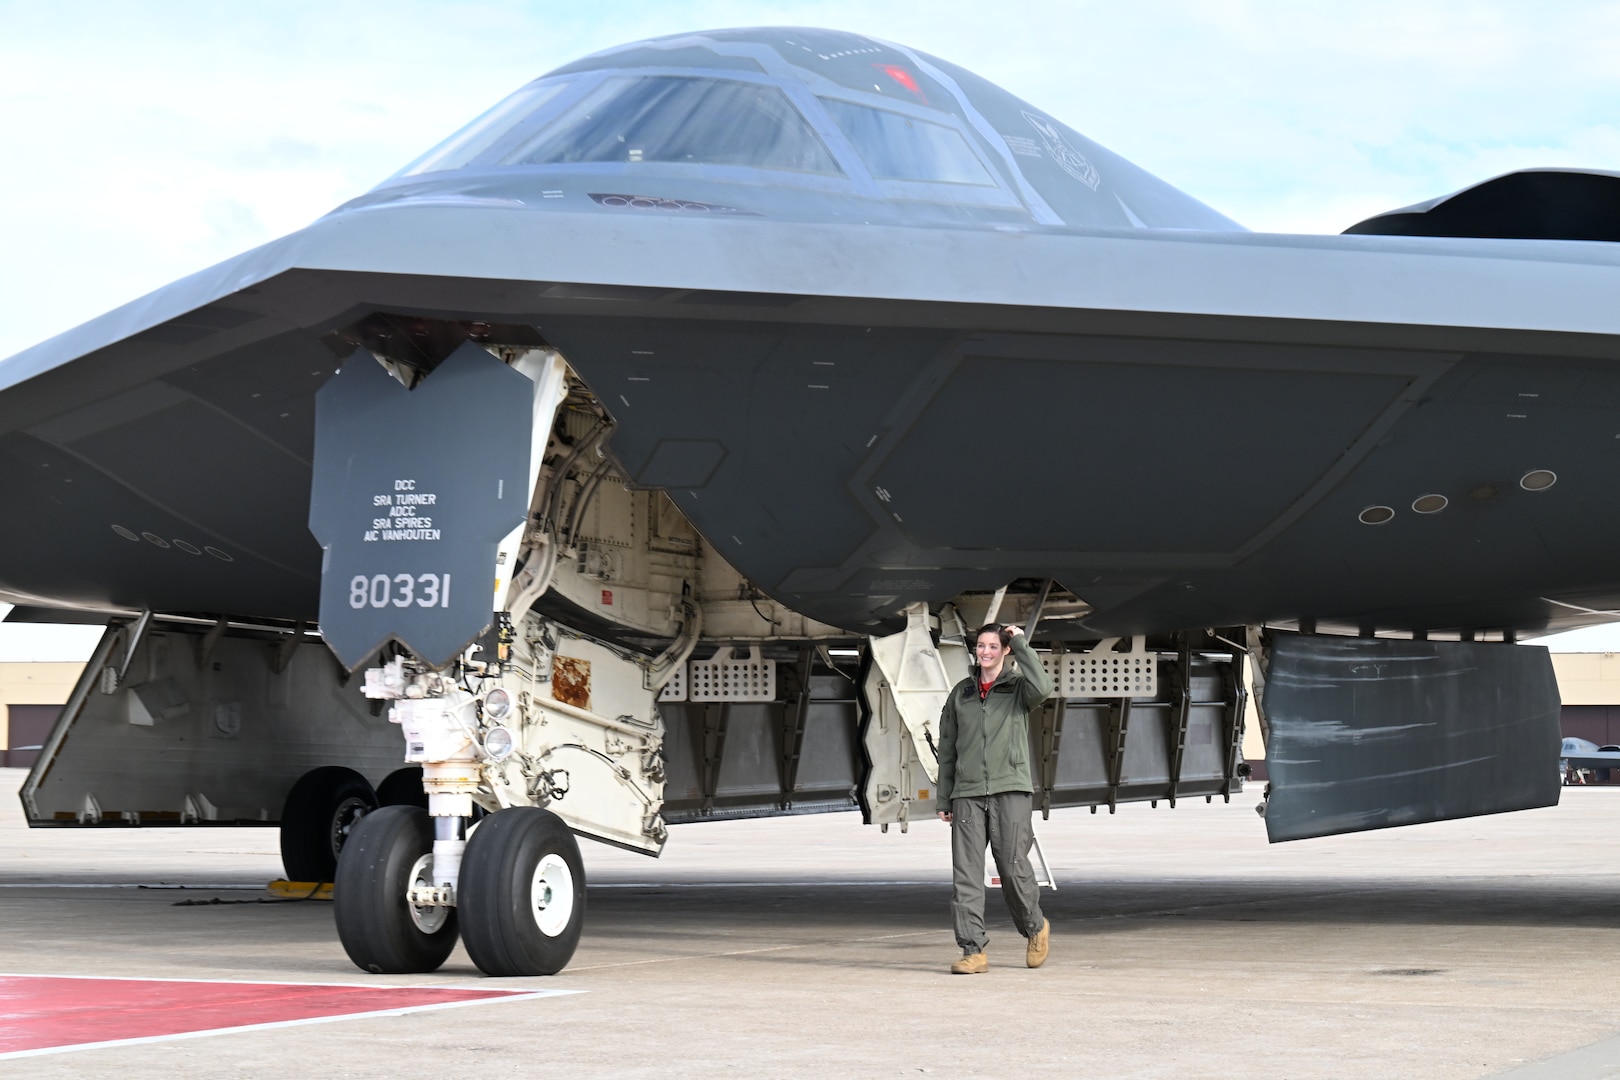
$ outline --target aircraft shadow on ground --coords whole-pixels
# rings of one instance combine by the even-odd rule
[[[1149,919],[1274,924],[1376,924],[1512,926],[1563,928],[1607,927],[1620,915],[1620,892],[1607,884],[1530,880],[1486,883],[1421,879],[1408,881],[1349,877],[1254,881],[1064,882],[1057,891],[1043,890],[1042,909],[1071,933],[1102,934],[1129,929]],[[807,931],[835,930],[859,923],[864,933],[920,931],[935,925],[948,928],[949,885],[772,886],[656,889],[629,894],[615,890],[595,890],[590,897],[593,932],[627,938],[668,939],[683,932],[702,934],[706,925],[725,925],[731,932],[788,923]],[[989,890],[986,908],[988,920],[1006,920],[1005,908],[996,890]]]

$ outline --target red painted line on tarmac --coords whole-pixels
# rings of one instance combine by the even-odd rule
[[[0,975],[0,1059],[225,1033],[235,1031],[403,1013],[575,992],[563,990],[527,991],[444,987],[228,982],[23,975]]]

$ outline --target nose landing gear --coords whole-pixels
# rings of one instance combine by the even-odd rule
[[[584,921],[586,880],[576,839],[561,819],[549,811],[533,807],[512,807],[484,818],[466,842],[454,905],[415,902],[411,894],[433,889],[434,820],[418,806],[387,806],[367,815],[353,831],[339,861],[334,892],[334,910],[339,939],[352,961],[364,970],[381,974],[424,973],[439,969],[453,950],[459,930],[470,957],[479,969],[490,976],[553,975],[567,965],[579,943]]]

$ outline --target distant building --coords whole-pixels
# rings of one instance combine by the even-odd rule
[[[1552,658],[1562,701],[1561,727],[1563,736],[1585,738],[1602,746],[1620,744],[1620,652],[1582,652],[1578,653],[1553,653]]]
[[[80,661],[65,662],[0,662],[0,767],[28,767],[32,765],[85,665]]]

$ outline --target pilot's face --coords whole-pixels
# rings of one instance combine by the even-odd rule
[[[1006,651],[1002,645],[998,634],[994,632],[986,632],[979,635],[975,648],[976,656],[981,667],[994,668],[999,664]]]

